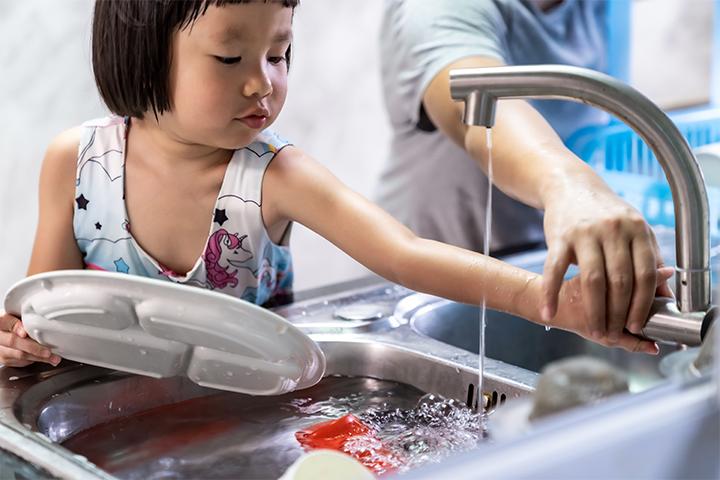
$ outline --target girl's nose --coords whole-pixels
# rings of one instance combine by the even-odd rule
[[[243,84],[243,95],[247,97],[258,96],[256,97],[263,98],[272,94],[273,88],[272,83],[268,75],[263,66],[259,66],[253,70],[250,75]]]

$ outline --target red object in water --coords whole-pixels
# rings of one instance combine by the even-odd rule
[[[307,429],[296,432],[295,436],[298,441],[306,450],[321,449],[330,449],[346,453],[377,474],[384,474],[392,472],[404,463],[380,443],[374,435],[374,431],[351,413],[337,419],[319,423]],[[355,448],[351,449],[347,447],[348,441],[358,437],[368,437],[368,448],[362,449]]]

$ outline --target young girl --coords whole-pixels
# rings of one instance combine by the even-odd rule
[[[293,12],[298,0],[270,1],[196,1],[97,0],[93,26],[93,68],[99,92],[114,116],[88,123],[59,135],[48,148],[40,179],[40,217],[28,274],[54,270],[87,268],[122,272],[220,291],[265,306],[289,296],[293,276],[288,241],[292,222],[301,222],[380,275],[412,289],[478,305],[485,298],[489,308],[506,311],[540,323],[541,286],[539,276],[470,251],[419,238],[373,204],[346,188],[323,166],[267,129],[282,110],[287,91],[287,75],[291,57]],[[19,319],[6,314],[0,318],[0,364],[21,367],[37,360],[56,365],[61,359],[28,337]],[[559,296],[559,307],[550,325],[588,336],[598,328],[586,320],[577,280],[564,283]],[[603,335],[592,337],[600,343],[653,353],[656,344],[625,333],[616,342]],[[657,282],[663,283],[669,272],[660,270]]]

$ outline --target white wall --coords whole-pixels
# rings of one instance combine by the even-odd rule
[[[630,82],[659,105],[666,109],[680,108],[705,103],[710,100],[710,77],[712,54],[713,0],[634,0],[632,7],[632,19],[630,69]]]
[[[90,66],[89,34],[92,0],[0,0],[0,205],[0,294],[24,275],[30,255],[36,222],[38,172],[46,146],[56,134],[85,120],[106,114],[95,89]],[[360,3],[350,0],[306,0],[297,11],[295,23],[296,43],[287,105],[276,125],[278,131],[326,165],[343,181],[367,197],[371,194],[384,154],[389,134],[380,94],[376,41],[382,2],[377,0]],[[326,241],[298,225],[292,243],[295,260],[298,289],[336,282],[365,274],[366,270]]]

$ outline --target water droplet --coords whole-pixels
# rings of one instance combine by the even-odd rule
[[[141,349],[140,352],[141,355],[147,355],[147,351],[143,349]]]
[[[545,326],[545,331],[547,332],[551,331],[552,327],[548,325]]]
[[[21,377],[16,376],[12,376],[7,380],[11,381],[15,381],[19,379]]]
[[[235,376],[233,375],[235,374],[231,371],[226,371],[226,376],[231,377]]]

